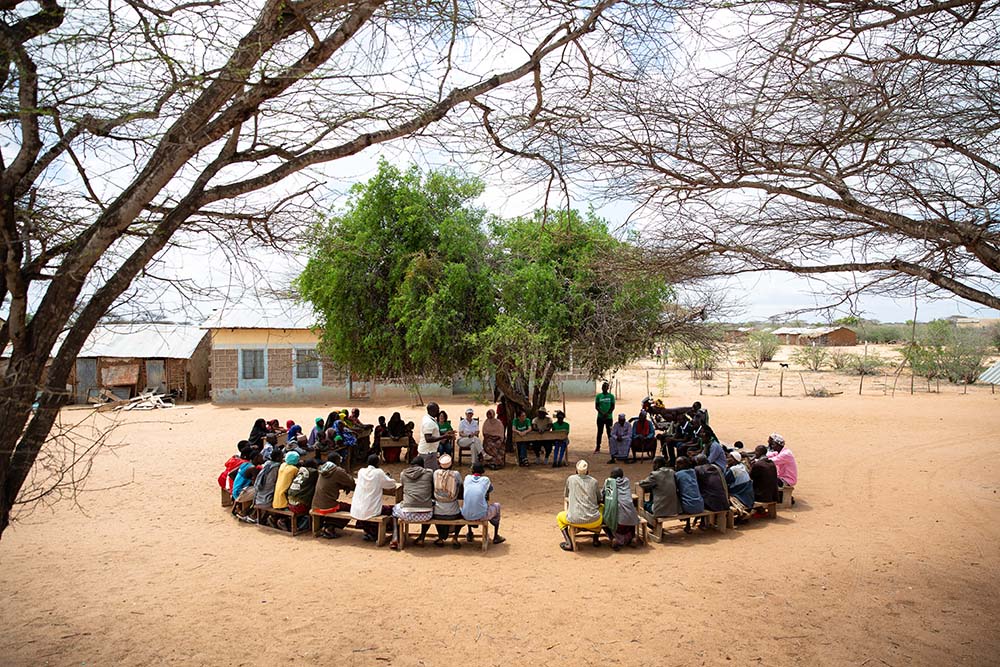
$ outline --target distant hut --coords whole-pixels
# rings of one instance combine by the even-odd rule
[[[842,327],[820,327],[816,328],[806,327],[787,327],[776,329],[772,333],[778,337],[784,345],[836,346],[853,346],[858,344],[857,334],[852,329]]]

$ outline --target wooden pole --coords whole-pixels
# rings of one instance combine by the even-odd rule
[[[804,376],[802,372],[800,371],[799,373],[803,388],[804,394],[806,396],[810,395],[809,394],[808,390],[804,381]]]
[[[779,375],[779,397],[783,397],[783,369],[781,369]]]
[[[729,396],[730,394],[731,379],[730,374],[731,376],[730,371],[727,370],[727,384],[726,395]]]
[[[864,376],[864,375],[863,371],[861,374],[859,386],[859,395],[863,394],[862,393]]]
[[[757,396],[757,388],[759,380],[761,370],[759,367],[758,370],[755,381],[753,393],[753,396]]]
[[[565,415],[566,412],[566,397],[564,389],[564,383],[560,381],[560,392],[562,395],[562,410]]]
[[[703,395],[703,379],[700,375],[699,378],[699,396]]]
[[[646,371],[646,395],[649,396],[650,394],[650,390],[649,373],[648,368]]]
[[[883,395],[887,395],[887,373],[884,372],[883,377]]]

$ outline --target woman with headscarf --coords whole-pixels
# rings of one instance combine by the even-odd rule
[[[258,418],[254,423],[248,439],[250,446],[255,447],[262,450],[264,446],[264,440],[268,433],[266,422],[263,418]]]
[[[289,420],[286,422],[287,434],[287,442],[291,442],[296,441],[298,435],[302,433],[302,427],[294,422],[294,420]]]
[[[324,430],[324,422],[322,418],[317,417],[314,422],[315,425],[311,431],[307,441],[308,449],[315,449],[317,442]]]
[[[632,500],[631,484],[629,478],[625,476],[621,467],[615,467],[610,473],[610,477],[606,480],[604,490],[604,512],[603,519],[605,531],[611,540],[613,550],[618,551],[622,546],[631,545],[635,537],[636,527],[639,521],[637,512]]]
[[[413,422],[404,422],[399,412],[394,412],[388,421],[386,427],[388,437],[394,440],[407,439],[407,453],[406,460],[412,459],[416,452],[416,443],[412,435],[414,426]],[[385,461],[390,462],[393,461],[387,456]],[[396,448],[392,448],[386,451],[391,451]]]
[[[501,468],[505,465],[506,445],[504,441],[505,428],[502,422],[497,418],[493,409],[489,409],[481,430],[483,437],[483,456],[485,465],[493,469]]]

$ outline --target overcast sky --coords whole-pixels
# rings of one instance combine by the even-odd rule
[[[203,287],[211,287],[230,300],[244,300],[270,288],[283,289],[300,270],[305,259],[304,253],[293,251],[285,256],[262,252],[255,270],[242,266],[231,266],[221,252],[207,250],[185,252],[167,257],[171,273],[189,278]],[[820,281],[774,272],[735,277],[717,284],[733,307],[732,321],[764,320],[787,312],[820,307],[830,301],[829,291]],[[363,182],[375,175],[379,155],[400,166],[416,163],[423,167],[440,166],[462,167],[413,148],[396,145],[372,151],[326,166],[327,190],[326,200],[334,207],[343,205],[348,187],[357,182]],[[487,172],[485,179],[487,186],[480,203],[492,213],[509,217],[530,213],[543,203],[543,191],[539,188],[512,185],[498,175]],[[853,310],[866,318],[889,322],[902,322],[913,318],[914,303],[912,298],[901,299],[871,296],[860,299]],[[1000,313],[954,297],[935,300],[921,299],[918,303],[918,320],[925,321],[957,314],[978,317],[1000,317]],[[611,228],[619,228],[627,223],[631,207],[626,201],[602,205],[597,212],[609,221]],[[198,302],[197,307],[204,315],[219,304],[219,300]],[[797,316],[806,321],[826,322],[826,314],[806,314]],[[577,208],[587,208],[588,200],[580,199],[572,203]],[[850,308],[841,308],[837,316],[851,314]],[[186,315],[196,320],[194,311]]]

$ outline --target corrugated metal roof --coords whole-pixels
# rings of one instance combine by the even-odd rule
[[[990,384],[1000,384],[1000,360],[979,376],[979,381]]]
[[[185,359],[190,358],[206,334],[204,330],[197,326],[187,325],[134,323],[130,324],[100,325],[96,327],[80,351],[78,357],[107,357],[166,358]]]
[[[291,301],[274,301],[248,304],[240,303],[228,304],[215,310],[201,326],[205,329],[311,329],[315,326],[316,318],[311,308]]]
[[[186,359],[191,357],[198,345],[207,333],[199,326],[156,323],[101,324],[94,328],[77,357],[148,358],[165,358]],[[57,354],[65,337],[64,332],[59,337],[52,350],[53,355]],[[5,358],[10,356],[12,346],[8,343],[2,355]]]

